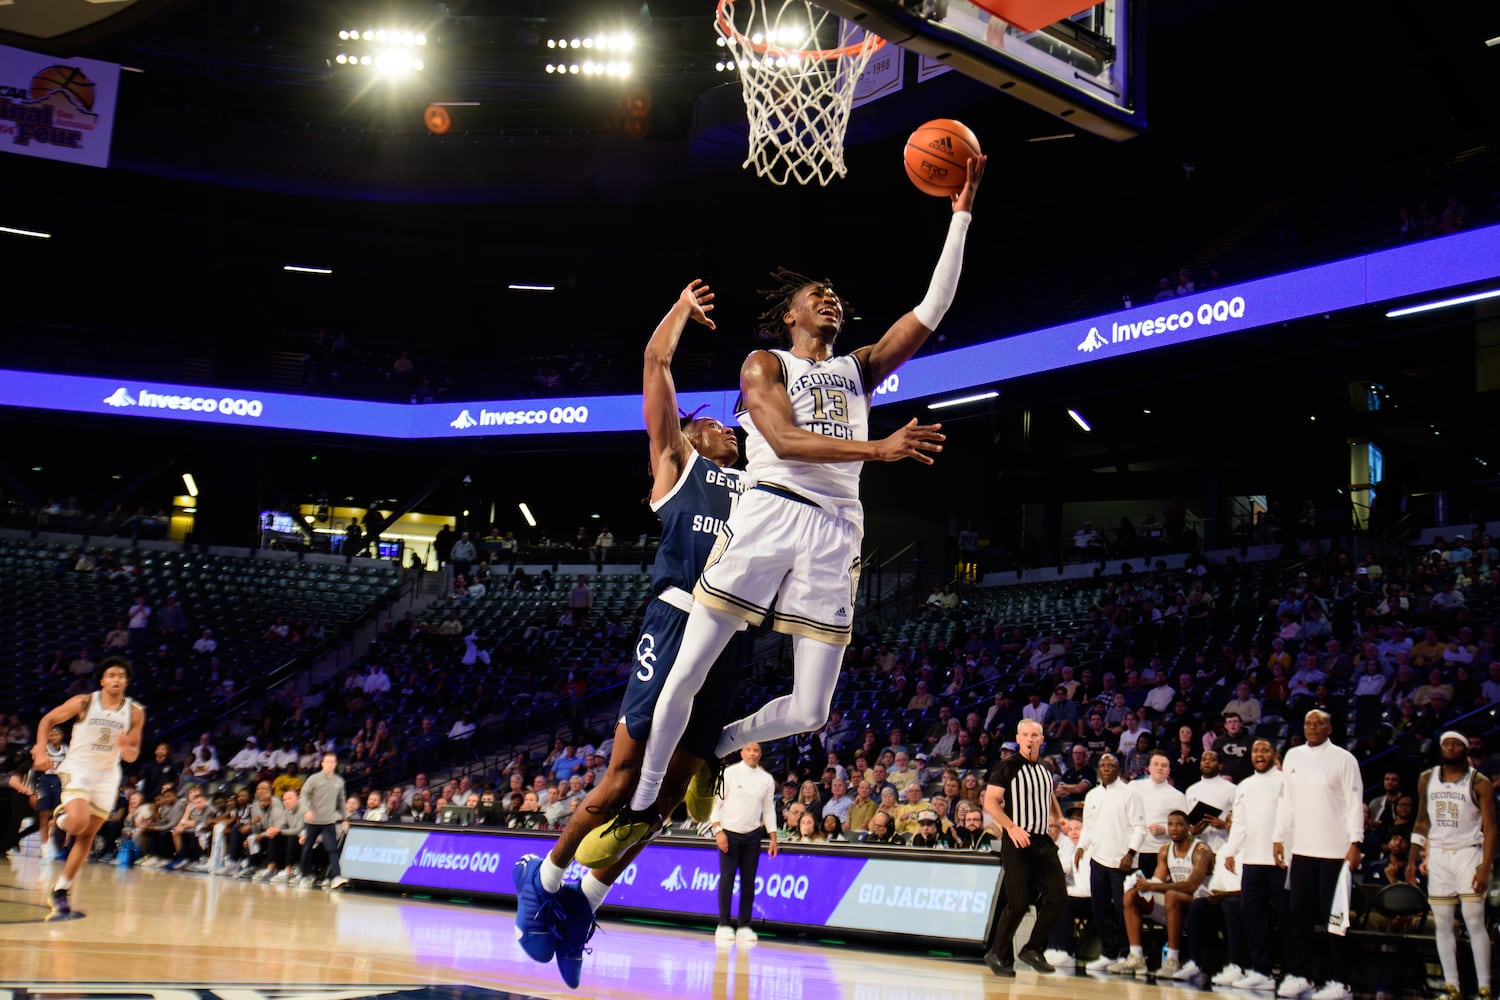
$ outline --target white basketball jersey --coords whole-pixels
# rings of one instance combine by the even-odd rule
[[[105,770],[118,766],[120,758],[119,740],[128,731],[131,721],[132,700],[126,697],[118,709],[108,711],[101,703],[100,692],[91,693],[84,719],[74,724],[62,770],[85,771]]]
[[[789,350],[770,350],[780,363],[796,427],[839,440],[868,441],[870,400],[862,364],[853,355],[841,355],[817,362],[793,355]],[[746,473],[752,481],[782,487],[818,504],[830,513],[863,526],[862,509],[859,498],[859,480],[863,462],[819,463],[780,459],[756,427],[741,400],[740,422],[746,429]]]
[[[1428,843],[1430,847],[1457,848],[1482,844],[1483,840],[1480,812],[1474,801],[1473,781],[1474,772],[1471,767],[1457,782],[1449,783],[1440,781],[1441,767],[1433,769],[1427,785],[1427,812],[1429,819]]]
[[[1167,862],[1170,881],[1174,883],[1185,883],[1191,876],[1194,863],[1194,856],[1200,843],[1196,838],[1188,842],[1187,853],[1182,857],[1178,857],[1175,852],[1175,846],[1169,842],[1167,846]],[[1208,878],[1196,890],[1195,897],[1207,895]]]

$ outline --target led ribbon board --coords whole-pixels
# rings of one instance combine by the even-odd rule
[[[1012,336],[911,361],[875,389],[874,405],[956,393],[1026,376],[1243,332],[1304,317],[1425,294],[1500,276],[1500,226],[1491,226]],[[625,395],[408,405],[0,369],[0,405],[136,418],[151,418],[402,439],[425,439],[641,431],[641,396]],[[678,404],[688,412],[705,405],[706,413],[732,424],[736,389],[681,394]]]

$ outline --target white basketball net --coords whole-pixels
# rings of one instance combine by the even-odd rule
[[[740,75],[749,124],[749,153],[742,165],[780,186],[792,180],[805,186],[816,180],[821,186],[847,174],[843,146],[856,85],[872,53],[886,43],[884,39],[848,24],[803,0],[722,0],[718,8],[717,28]]]

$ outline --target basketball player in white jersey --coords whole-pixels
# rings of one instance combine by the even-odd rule
[[[1163,961],[1156,974],[1159,980],[1170,979],[1180,968],[1180,945],[1188,911],[1194,899],[1208,894],[1208,882],[1214,866],[1214,853],[1207,845],[1191,836],[1187,814],[1181,810],[1172,810],[1167,821],[1169,841],[1160,848],[1156,868],[1151,879],[1140,878],[1125,892],[1123,910],[1129,952],[1126,958],[1107,967],[1108,973],[1130,975],[1144,973],[1147,969],[1143,946],[1143,918],[1147,915],[1167,928],[1167,948]]]
[[[62,917],[71,913],[69,890],[88,856],[96,834],[116,806],[121,778],[120,761],[135,762],[139,754],[146,712],[124,694],[130,678],[130,662],[122,657],[107,657],[99,663],[99,691],[74,696],[44,716],[36,729],[39,734],[50,733],[54,727],[73,722],[68,751],[56,768],[62,785],[61,806],[54,820],[62,831],[73,837],[73,846],[50,896],[54,913]],[[39,742],[32,748],[33,766],[40,772],[55,767],[44,743]]]
[[[612,836],[616,857],[661,824],[654,811],[660,786],[710,665],[745,620],[758,625],[771,614],[774,629],[792,636],[794,669],[792,692],[726,727],[715,751],[722,757],[752,742],[765,742],[820,728],[825,722],[851,630],[863,524],[858,485],[863,462],[914,459],[930,465],[943,440],[939,426],[919,426],[915,419],[883,441],[869,441],[869,412],[874,389],[923,347],[955,296],[973,204],[987,161],[981,157],[969,161],[965,186],[951,198],[952,221],[925,299],[895,322],[877,343],[837,356],[833,347],[845,321],[844,303],[829,284],[778,269],[781,286],[766,293],[772,304],[760,320],[761,333],[789,339],[791,349],[754,351],[742,366],[740,416],[746,430],[746,475],[753,481],[727,522],[694,591],[694,601],[675,666],[658,699],[637,787],[629,806],[601,836]]]
[[[1495,840],[1495,813],[1491,779],[1469,765],[1467,737],[1451,729],[1440,736],[1441,760],[1439,766],[1421,773],[1418,783],[1418,812],[1410,838],[1412,847],[1406,875],[1407,881],[1417,885],[1419,871],[1429,879],[1427,889],[1434,920],[1436,942],[1445,981],[1445,998],[1456,1000],[1460,997],[1455,911],[1459,909],[1468,930],[1479,998],[1492,998],[1490,941],[1485,922],[1485,895],[1489,888]]]

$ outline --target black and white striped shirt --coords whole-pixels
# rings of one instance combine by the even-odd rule
[[[1030,761],[1018,753],[996,764],[987,779],[989,784],[1001,786],[1004,790],[1004,809],[1014,822],[1033,836],[1046,836],[1048,828],[1053,790],[1052,773],[1039,761]]]

